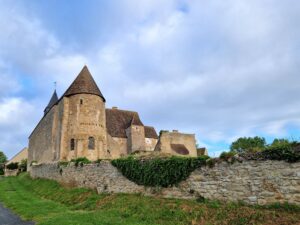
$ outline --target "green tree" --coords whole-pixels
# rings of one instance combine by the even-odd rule
[[[231,143],[230,150],[233,151],[240,153],[247,152],[253,152],[260,151],[264,149],[266,145],[266,142],[265,138],[256,136],[257,137],[242,137]]]
[[[0,164],[5,163],[7,160],[7,158],[5,154],[1,151],[0,152]]]
[[[271,145],[272,146],[274,146],[286,144],[291,144],[289,140],[287,139],[276,139],[278,138],[274,139]]]

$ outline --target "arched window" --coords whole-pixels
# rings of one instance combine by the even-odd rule
[[[88,142],[88,149],[92,150],[95,149],[95,141],[94,137],[89,137]]]
[[[75,150],[75,139],[71,139],[70,142],[70,150]]]

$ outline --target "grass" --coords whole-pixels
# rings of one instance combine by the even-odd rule
[[[78,224],[83,225],[114,225],[125,224],[148,225],[161,224],[180,225],[229,224],[235,225],[252,224],[300,224],[300,208],[296,206],[286,204],[282,205],[276,204],[265,207],[257,206],[249,206],[239,203],[223,203],[216,201],[211,201],[203,200],[200,202],[188,200],[165,199],[135,195],[116,194],[108,195],[99,195],[91,190],[80,188],[71,188],[63,187],[54,181],[39,179],[33,180],[26,174],[22,174],[17,177],[11,177],[0,179],[0,201],[17,213],[24,219],[29,220],[33,220],[39,224],[50,225],[63,225],[67,224],[74,225]]]

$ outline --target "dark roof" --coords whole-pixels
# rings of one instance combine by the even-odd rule
[[[50,111],[50,110],[58,101],[58,97],[56,91],[57,90],[55,90],[48,104],[44,110],[44,114],[45,114]]]
[[[105,101],[105,99],[96,83],[93,78],[86,65],[83,68],[77,77],[70,86],[64,94],[63,97],[66,97],[77,94],[91,94],[99,96]]]
[[[171,146],[172,150],[178,154],[184,155],[188,155],[189,154],[189,150],[187,149],[185,145],[181,144],[171,144]]]
[[[106,109],[106,125],[108,133],[113,137],[118,137],[127,138],[126,133],[126,129],[130,126],[133,119],[135,116],[135,125],[138,125],[143,126],[143,124],[140,120],[137,112],[123,110],[115,109]]]
[[[158,139],[158,136],[154,127],[146,126],[144,126],[145,132],[145,137],[148,138]]]
[[[137,112],[124,110],[114,109],[106,109],[106,123],[107,131],[112,137],[127,138],[126,133],[126,129],[132,125],[143,126],[144,126],[142,122],[141,121]],[[144,128],[145,130],[145,137],[148,138],[156,138],[157,140],[157,135],[155,129],[152,127],[145,126]]]

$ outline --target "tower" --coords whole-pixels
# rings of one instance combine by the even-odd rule
[[[63,95],[63,115],[61,135],[61,147],[60,156],[61,160],[69,160],[73,158],[86,157],[91,160],[96,160],[100,158],[106,158],[108,153],[107,150],[106,122],[105,113],[105,99],[89,71],[85,65],[80,73]]]
[[[48,113],[53,106],[58,102],[58,97],[55,89],[54,92],[48,104],[45,108],[44,111],[44,115]]]

